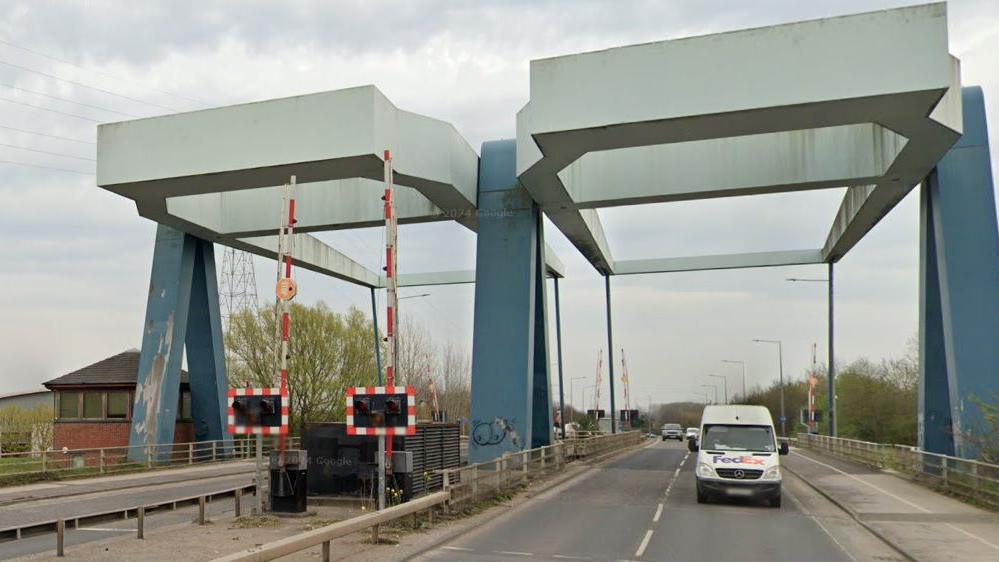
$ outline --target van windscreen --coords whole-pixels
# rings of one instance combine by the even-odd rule
[[[772,428],[768,426],[736,425],[706,425],[701,439],[701,450],[725,450],[774,452],[776,448]]]

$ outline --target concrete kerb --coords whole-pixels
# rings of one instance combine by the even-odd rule
[[[905,550],[902,546],[898,544],[869,524],[861,519],[857,512],[847,505],[841,502],[830,494],[815,484],[804,475],[784,464],[782,468],[793,474],[813,490],[837,507],[849,515],[852,519],[866,530],[904,558],[910,562],[918,562],[918,559]]]

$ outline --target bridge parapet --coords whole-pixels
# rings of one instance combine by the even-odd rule
[[[799,433],[796,445],[825,452],[833,456],[862,463],[876,468],[893,470],[911,479],[934,489],[983,504],[993,509],[999,509],[999,465],[923,451],[916,447],[906,445],[877,443],[851,439],[837,438],[821,435]]]

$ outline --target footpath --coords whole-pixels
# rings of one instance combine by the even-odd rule
[[[806,448],[794,448],[781,464],[846,511],[870,531],[880,537],[909,559],[917,561],[935,561],[958,560],[963,562],[999,560],[999,514],[975,507],[889,472],[842,460]]]

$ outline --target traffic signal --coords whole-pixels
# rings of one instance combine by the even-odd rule
[[[406,397],[405,395],[387,395],[385,402],[385,426],[407,426],[406,416],[402,410],[402,404]]]
[[[289,397],[287,388],[230,388],[228,392],[228,429],[230,434],[261,434],[266,435],[287,434],[289,413]]]
[[[281,408],[281,396],[237,396],[232,399],[232,406],[234,418],[234,425],[249,427],[276,427],[281,425],[282,419],[280,414]]]
[[[392,387],[363,387],[349,388],[347,394],[347,409],[346,416],[349,435],[402,435],[415,433],[415,391],[413,387],[394,386]]]

